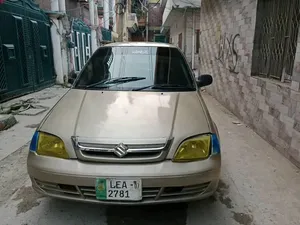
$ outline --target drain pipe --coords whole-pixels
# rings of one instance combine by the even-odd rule
[[[193,9],[192,11],[192,68],[194,71],[195,67],[195,14]]]

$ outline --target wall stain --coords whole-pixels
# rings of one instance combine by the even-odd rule
[[[220,179],[219,182],[219,189],[228,189],[229,188],[229,184],[228,186],[224,181]]]
[[[248,214],[242,213],[233,212],[233,219],[237,222],[242,225],[251,225],[253,221],[253,216]]]
[[[38,124],[32,124],[25,126],[25,128],[36,128],[40,125]]]
[[[37,206],[39,206],[40,202],[37,200],[39,199],[43,197],[43,196],[39,194],[32,189],[32,187],[22,187],[18,192],[16,197],[12,200],[18,201],[16,200],[22,200],[17,206],[17,215],[21,213],[25,213]]]
[[[232,202],[231,198],[228,196],[229,192],[229,185],[228,185],[222,180],[220,180],[218,190],[217,189],[218,198],[222,204],[224,204],[228,209],[232,209],[234,208],[234,204]],[[233,215],[233,219],[237,222],[242,225],[253,225],[253,216],[249,214],[243,213],[239,213],[232,211]]]
[[[237,40],[240,36],[240,34],[230,35],[226,33],[222,34],[224,35],[220,35],[219,41],[219,45],[218,54],[216,58],[222,65],[232,73],[238,74],[239,73],[238,69],[239,57],[237,50],[236,44]]]
[[[220,197],[219,195],[219,198],[220,202],[226,206],[226,207],[230,209],[234,208],[232,202],[232,201],[229,197],[225,197],[221,195]]]
[[[107,225],[154,225],[152,224],[161,225],[182,225],[186,224],[187,216],[187,212],[188,204],[168,204],[170,205],[146,206],[140,206],[122,207],[118,206],[114,207],[108,207],[106,211]]]
[[[227,196],[229,192],[228,191],[229,187],[230,186],[225,183],[223,182],[225,181],[220,180],[219,183],[219,187],[217,191],[218,195],[218,197],[221,203],[225,205],[226,207],[230,209],[234,208],[232,202],[232,200]]]

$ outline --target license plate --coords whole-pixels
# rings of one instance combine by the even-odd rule
[[[95,185],[96,193],[96,198],[99,200],[108,200],[129,201],[140,201],[142,198],[142,181],[139,179],[127,179],[107,178],[97,178],[96,181],[96,187]]]

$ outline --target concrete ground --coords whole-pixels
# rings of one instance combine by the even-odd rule
[[[213,118],[218,126],[221,137],[223,158],[222,163],[223,167],[219,189],[215,196],[203,201],[187,204],[135,207],[107,207],[99,205],[77,203],[42,197],[34,192],[30,187],[30,182],[26,173],[26,160],[27,152],[26,147],[21,148],[0,161],[0,207],[0,224],[33,225],[64,225],[68,224],[75,225],[89,224],[110,225],[201,225],[300,225],[300,170],[283,157],[274,149],[223,107],[212,97],[203,93],[204,97]],[[17,128],[12,131],[5,131],[19,135],[17,140],[23,140],[24,144],[29,141],[33,129],[24,131],[24,127],[25,122],[21,122],[23,126],[18,128],[23,130],[17,133]],[[0,145],[7,153],[17,148],[10,139],[6,139],[8,143],[3,148],[3,137],[10,138],[15,136],[0,132]]]
[[[33,98],[38,101],[37,105],[41,105],[45,107],[49,107],[49,109],[43,113],[39,114],[35,116],[19,115],[15,115],[16,119],[17,119],[18,123],[11,128],[7,130],[0,133],[0,160],[5,158],[17,149],[21,148],[25,144],[30,141],[33,132],[43,118],[49,110],[61,97],[69,89],[59,86],[55,86],[53,87],[44,89],[44,90],[24,96],[20,98],[14,99],[2,105],[8,105],[17,102],[21,100],[25,100]]]

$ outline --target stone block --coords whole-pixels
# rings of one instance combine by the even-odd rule
[[[272,92],[276,93],[278,89],[276,84],[270,82],[266,82],[266,89]]]
[[[289,158],[296,166],[300,167],[300,155],[299,148],[296,148],[290,147],[287,152],[289,156]]]
[[[291,147],[295,149],[300,149],[300,132],[299,132],[295,130],[294,129],[292,136],[292,138]]]
[[[246,95],[250,93],[250,89],[245,86],[242,87],[242,92],[246,94]]]
[[[241,26],[245,24],[245,21],[241,19],[239,20],[238,21],[238,26]],[[240,17],[239,16],[239,18],[240,18]]]
[[[293,125],[295,121],[296,120],[286,115],[282,114],[281,113],[279,118],[280,120],[281,121],[287,125],[289,124],[292,128],[293,126]]]
[[[278,109],[271,107],[269,109],[269,114],[275,118],[279,119],[280,115],[280,111]]]
[[[246,43],[253,43],[253,36],[251,37],[246,37]]]
[[[273,118],[275,117],[271,116],[268,112],[263,112],[263,119],[265,119],[268,123],[273,124]]]
[[[257,86],[254,86],[253,84],[252,91],[255,93],[261,93],[261,87]]]
[[[265,112],[269,112],[269,106],[264,102],[259,102],[258,105],[259,103],[258,108],[264,111]]]
[[[279,103],[275,105],[275,108],[278,109],[278,110],[281,114],[288,115],[289,108],[286,106],[282,104]]]
[[[300,102],[300,92],[294,91],[295,90],[291,90],[291,98],[296,101],[299,102]]]
[[[289,107],[288,116],[292,118],[294,117],[297,111],[297,105],[299,102],[294,101],[296,100],[291,99],[291,105]]]
[[[269,100],[273,103],[277,104],[278,103],[282,103],[283,99],[283,96],[273,92],[270,92],[270,95]]]
[[[273,141],[276,145],[277,146],[282,149],[284,149],[284,150],[289,148],[289,144],[287,143],[282,139],[276,135],[272,133],[271,137]]]
[[[293,126],[294,130],[297,130],[295,131],[300,132],[300,122],[299,121],[295,121]]]
[[[255,97],[258,101],[263,102],[265,103],[266,97],[259,93],[255,93]]]
[[[262,89],[266,87],[266,81],[262,79],[258,78],[257,79],[257,86],[261,87]]]
[[[291,105],[291,99],[292,98],[283,96],[282,104],[288,107],[292,106]]]
[[[290,97],[291,93],[291,88],[289,86],[285,86],[277,85],[277,93],[282,95],[286,97]]]
[[[294,91],[299,92],[300,90],[300,83],[296,81],[292,81],[291,85],[291,89]]]
[[[0,115],[0,131],[2,131],[10,128],[16,124],[17,122],[16,118],[12,115]]]
[[[246,83],[243,79],[239,79],[239,85],[244,86],[246,85]]]

